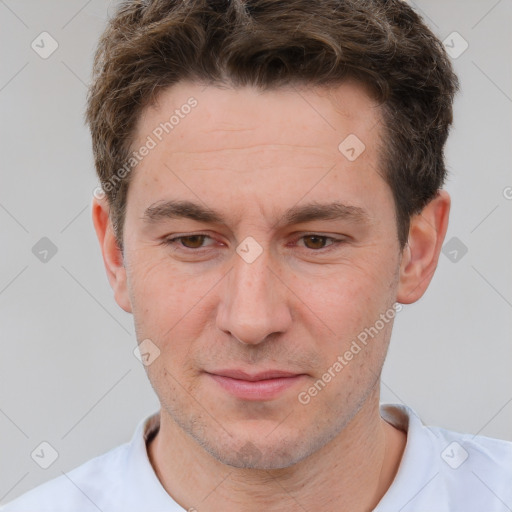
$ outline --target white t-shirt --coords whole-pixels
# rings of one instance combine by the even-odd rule
[[[442,428],[425,426],[408,406],[385,404],[380,409],[383,418],[398,428],[407,432],[407,442],[397,475],[391,485],[374,512],[510,512],[512,508],[512,442],[453,432]],[[163,488],[152,467],[147,454],[146,441],[158,428],[158,412],[140,421],[131,441],[89,461],[71,471],[39,486],[0,508],[0,512],[100,512],[183,512],[183,508],[178,505]]]

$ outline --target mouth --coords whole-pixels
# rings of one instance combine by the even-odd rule
[[[218,384],[220,388],[239,399],[254,401],[268,401],[276,398],[303,380],[307,374],[301,374],[279,370],[267,370],[256,373],[248,373],[242,370],[234,369],[206,372],[206,375]]]

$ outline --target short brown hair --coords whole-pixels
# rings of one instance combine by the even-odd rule
[[[264,90],[287,85],[337,86],[350,77],[367,86],[382,108],[384,144],[381,149],[380,169],[391,189],[395,200],[398,236],[401,247],[407,242],[410,217],[421,211],[443,185],[446,174],[443,151],[452,119],[452,101],[459,84],[443,46],[412,8],[400,0],[130,0],[121,2],[101,37],[95,55],[92,84],[89,91],[86,118],[91,130],[96,170],[108,199],[117,240],[121,248],[126,199],[131,173],[126,173],[111,187],[116,171],[124,166],[130,154],[136,123],[143,109],[152,104],[163,89],[187,79],[207,84],[252,85]]]

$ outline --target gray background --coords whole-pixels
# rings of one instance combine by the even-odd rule
[[[105,0],[42,1],[38,0],[0,0],[1,46],[0,92],[1,148],[0,226],[2,252],[0,271],[0,503],[5,503],[31,488],[129,440],[139,420],[159,407],[142,366],[132,353],[136,345],[131,317],[115,305],[91,222],[91,193],[96,186],[89,135],[82,118],[94,47],[112,6]],[[419,303],[407,307],[398,315],[390,352],[384,369],[382,401],[410,404],[427,424],[512,440],[512,382],[511,361],[512,255],[511,95],[512,1],[508,0],[431,1],[411,2],[442,40],[456,30],[470,46],[453,60],[463,88],[455,103],[455,125],[445,153],[451,176],[446,187],[454,200],[447,239],[456,238],[442,256],[430,289]],[[48,31],[60,46],[48,59],[42,59],[30,46],[42,31]],[[58,459],[45,471],[29,455],[44,440],[58,451]],[[31,250],[42,237],[48,237],[58,250],[43,263]],[[457,53],[463,48],[457,39],[447,39]],[[462,255],[462,243],[468,251]]]

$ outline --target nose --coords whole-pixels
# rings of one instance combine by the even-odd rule
[[[223,281],[222,298],[217,315],[217,327],[229,334],[245,345],[257,345],[266,340],[269,335],[285,332],[290,327],[292,319],[286,298],[287,288],[277,276],[270,266],[264,251],[254,262],[248,263],[236,254],[234,266]]]

